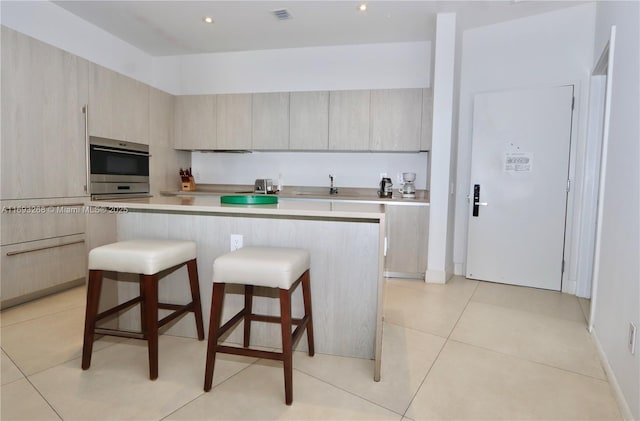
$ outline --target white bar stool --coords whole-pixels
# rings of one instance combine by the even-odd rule
[[[213,267],[213,291],[206,364],[204,390],[209,391],[212,386],[216,352],[283,361],[286,405],[292,405],[292,353],[295,345],[306,328],[310,356],[314,355],[313,325],[312,318],[310,280],[309,271],[311,258],[307,250],[293,248],[259,247],[245,247],[215,259]],[[282,352],[272,352],[253,349],[249,349],[251,321],[257,321],[281,324],[282,344]],[[280,317],[252,314],[253,286],[279,288],[280,310]],[[245,304],[243,309],[221,326],[221,317],[226,283],[244,285]],[[219,345],[218,340],[224,333],[235,326],[240,320],[244,320],[244,348]],[[291,319],[291,294],[301,282],[302,287],[305,315],[300,319]],[[292,334],[292,324],[297,326]]]
[[[113,243],[92,249],[89,254],[89,271],[82,360],[82,367],[85,371],[90,367],[94,334],[127,337],[147,340],[148,346],[150,379],[155,380],[158,376],[158,329],[167,323],[188,312],[194,313],[199,341],[204,339],[204,330],[198,279],[195,242],[189,241],[161,240],[134,240]],[[103,275],[103,271],[108,271],[139,274],[141,295],[98,314]],[[185,305],[158,303],[158,274],[164,270],[187,264],[192,301]],[[122,311],[140,302],[142,332],[133,332],[95,327],[98,321]],[[158,309],[175,310],[158,322]]]

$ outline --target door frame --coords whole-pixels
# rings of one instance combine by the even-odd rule
[[[601,144],[600,170],[595,233],[595,242],[594,251],[592,256],[593,262],[591,274],[592,276],[590,311],[588,325],[589,333],[593,330],[597,305],[597,294],[599,279],[600,254],[602,230],[603,208],[603,204],[606,182],[607,159],[608,151],[610,119],[611,98],[616,32],[616,27],[614,24],[611,28],[609,40],[604,49],[592,73],[595,77],[597,75],[606,76],[606,84],[604,98],[604,103],[602,129],[602,134],[600,138]]]
[[[574,274],[577,272],[578,244],[574,244],[574,239],[579,239],[574,224],[578,217],[576,210],[576,194],[577,190],[576,175],[576,169],[577,153],[580,148],[578,144],[578,133],[581,129],[579,119],[580,115],[581,81],[577,80],[569,80],[565,82],[545,83],[531,85],[513,86],[513,87],[474,92],[472,105],[477,94],[509,92],[518,90],[537,89],[544,89],[567,86],[573,86],[574,105],[571,116],[570,146],[569,153],[568,173],[567,175],[570,186],[567,197],[565,216],[563,256],[565,263],[565,270],[561,274],[561,281],[560,292],[575,294],[576,283]],[[473,192],[468,189],[467,200],[465,238],[465,259],[462,269],[462,276],[466,274],[467,257],[466,253],[468,241],[468,230],[471,213],[469,209]],[[466,188],[471,189],[471,167],[472,153],[470,153],[469,164],[469,173]],[[470,133],[473,135],[473,126]]]

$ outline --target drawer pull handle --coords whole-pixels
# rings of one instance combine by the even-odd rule
[[[45,250],[55,248],[66,246],[83,243],[86,241],[84,240],[79,240],[77,241],[55,245],[37,248],[19,251],[9,252],[6,253],[6,256],[11,256],[28,253]]]

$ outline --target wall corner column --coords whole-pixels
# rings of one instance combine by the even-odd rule
[[[431,175],[429,235],[428,248],[428,265],[425,278],[428,283],[445,283],[452,275],[450,268],[451,264],[447,264],[447,241],[450,236],[448,231],[453,225],[449,223],[449,218],[453,217],[449,209],[451,155],[452,151],[452,133],[454,93],[456,33],[456,13],[438,13],[437,18],[434,62],[432,146],[431,151]]]

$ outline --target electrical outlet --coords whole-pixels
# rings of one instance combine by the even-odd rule
[[[637,338],[636,331],[636,327],[633,323],[629,323],[629,331],[628,346],[629,350],[633,356],[635,354]]]
[[[243,247],[243,235],[237,234],[231,234],[230,239],[230,251],[234,251],[239,249]]]

